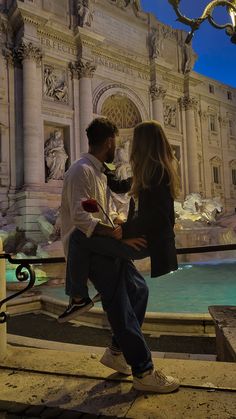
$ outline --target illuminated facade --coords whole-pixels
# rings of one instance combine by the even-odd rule
[[[161,23],[153,15],[141,11],[139,0],[46,0],[0,1],[0,33],[1,39],[0,62],[1,73],[0,82],[0,198],[2,210],[15,212],[18,226],[27,230],[29,236],[39,236],[37,218],[44,208],[59,208],[63,175],[68,166],[87,149],[86,127],[94,116],[104,115],[115,121],[120,129],[120,144],[129,142],[132,137],[132,129],[140,121],[152,118],[162,122],[179,161],[182,185],[181,200],[190,192],[200,192],[206,198],[221,196],[224,207],[229,211],[235,209],[236,191],[236,89],[230,87],[192,71],[196,56],[191,47],[184,44],[186,33]]]

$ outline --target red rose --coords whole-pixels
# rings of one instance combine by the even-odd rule
[[[82,201],[82,205],[83,209],[87,212],[94,213],[99,212],[99,208],[96,200],[91,198],[92,199],[89,199]]]
[[[91,198],[90,199],[84,200],[82,201],[82,205],[83,209],[87,212],[94,213],[99,212],[99,207],[103,213],[108,220],[114,229],[115,227],[113,222],[108,215],[104,210],[102,207],[95,199]]]

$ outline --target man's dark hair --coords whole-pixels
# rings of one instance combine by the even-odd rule
[[[105,142],[107,138],[112,137],[116,137],[114,136],[118,135],[118,130],[117,126],[107,119],[103,117],[100,117],[95,119],[91,122],[86,130],[87,135],[89,144],[91,146],[99,147]]]

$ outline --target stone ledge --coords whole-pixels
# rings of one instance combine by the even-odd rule
[[[206,313],[199,314],[169,313],[159,313],[147,312],[142,330],[147,333],[159,332],[172,333],[176,334],[181,333],[196,335],[208,335],[214,333],[214,324],[210,315]],[[12,302],[8,304],[8,310],[10,314],[20,314],[35,311],[45,312],[53,316],[59,315],[67,305],[67,303],[51,297],[42,295],[44,296],[39,296],[29,297],[24,297]],[[92,308],[91,310],[79,316],[76,321],[86,325],[92,325],[95,327],[109,328],[109,324],[105,313],[99,308]]]
[[[223,306],[210,306],[209,311],[213,319],[215,326],[216,338],[217,360],[227,362],[236,362],[236,306]]]

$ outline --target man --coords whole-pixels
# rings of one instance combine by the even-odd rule
[[[105,352],[101,360],[103,364],[119,372],[126,374],[133,374],[134,378],[133,384],[136,389],[162,393],[170,393],[179,387],[179,381],[154,370],[150,351],[146,344],[141,329],[146,310],[148,295],[148,289],[144,280],[131,261],[111,256],[108,246],[103,255],[92,254],[88,262],[88,253],[83,250],[87,243],[91,243],[94,236],[106,236],[108,241],[113,239],[114,244],[122,245],[122,229],[118,226],[114,228],[108,225],[106,218],[102,211],[96,214],[96,217],[84,211],[81,203],[82,199],[95,198],[108,215],[116,221],[117,214],[111,214],[109,202],[109,190],[107,186],[107,179],[104,173],[104,162],[111,163],[114,158],[116,137],[118,133],[117,127],[105,118],[97,118],[91,122],[87,130],[89,145],[89,152],[71,166],[66,175],[62,195],[61,216],[62,236],[67,262],[66,292],[71,298],[69,306],[59,318],[64,319],[74,318],[76,314],[81,313],[81,307],[87,307],[92,301],[88,298],[81,297],[86,290],[78,287],[80,281],[76,281],[77,275],[83,275],[83,266],[90,265],[89,277],[100,294],[103,307],[107,314],[113,333],[112,345]],[[145,240],[142,238],[132,239],[134,246],[145,247]],[[80,267],[78,262],[80,257]]]

